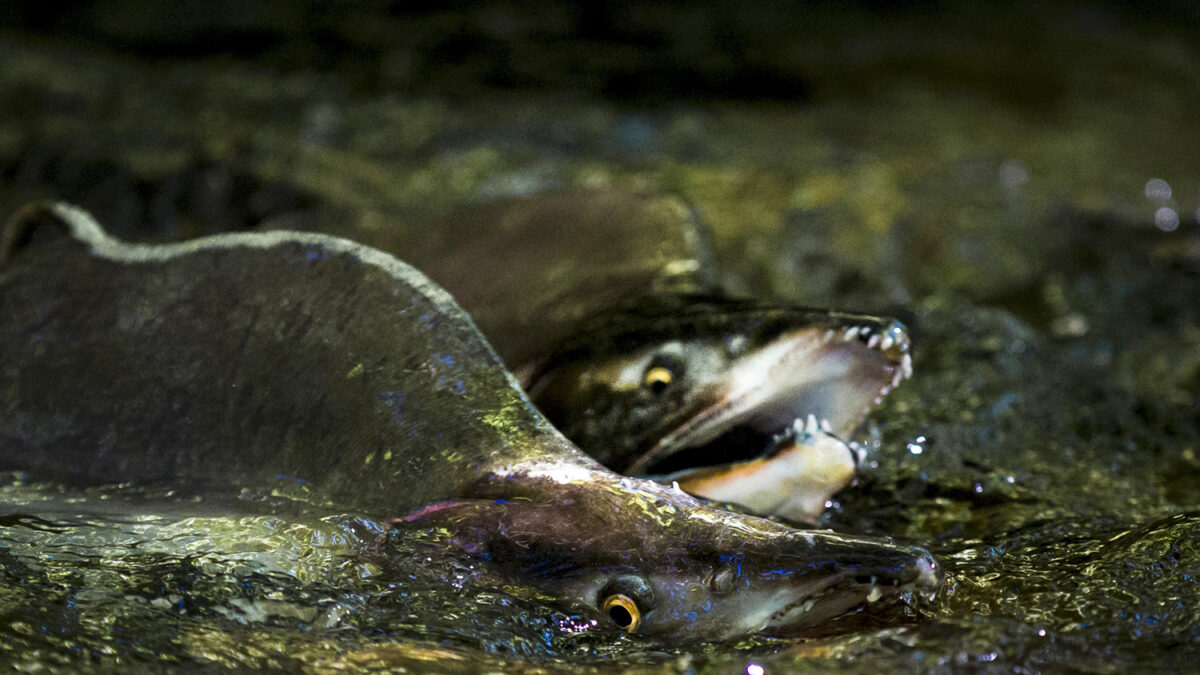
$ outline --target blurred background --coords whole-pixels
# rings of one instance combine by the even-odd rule
[[[154,3],[116,1],[86,3],[7,2],[0,10],[4,66],[0,88],[0,172],[3,207],[48,193],[82,202],[120,233],[134,227],[164,236],[249,227],[271,217],[303,227],[304,219],[380,217],[415,222],[463,202],[561,187],[612,185],[678,193],[697,205],[742,279],[788,298],[829,305],[846,286],[869,285],[853,304],[898,303],[945,284],[989,295],[1027,284],[1048,247],[1063,243],[1053,221],[1065,211],[1104,214],[1138,229],[1183,230],[1196,225],[1200,188],[1195,159],[1199,12],[1194,3],[759,3],[731,0],[703,3],[626,3],[603,7],[572,3],[204,2]],[[986,261],[988,275],[971,272]]]

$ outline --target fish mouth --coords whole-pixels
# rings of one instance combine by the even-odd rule
[[[847,439],[886,395],[912,374],[912,360],[907,329],[898,321],[858,315],[830,314],[818,324],[788,331],[736,362],[718,393],[629,467],[627,472],[679,483],[682,488],[697,495],[808,523],[822,511],[826,500],[851,480],[859,460],[857,447]]]
[[[776,542],[788,547],[794,545],[803,552],[799,557],[781,556],[765,567],[752,571],[738,594],[724,597],[727,604],[723,639],[752,634],[786,638],[828,635],[850,630],[857,624],[869,624],[885,617],[895,620],[897,611],[911,616],[919,603],[933,601],[942,588],[944,577],[940,564],[926,549],[875,538],[816,531],[795,531]]]
[[[897,568],[876,570],[867,569],[843,570],[782,594],[771,603],[772,611],[761,633],[777,637],[812,636],[814,628],[831,628],[830,623],[835,620],[845,621],[846,617],[859,613],[869,607],[899,601],[905,605],[911,606],[922,600],[928,601],[934,599],[942,584],[942,572],[937,562],[924,550],[914,548],[906,565]]]

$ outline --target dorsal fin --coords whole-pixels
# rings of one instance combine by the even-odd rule
[[[6,222],[0,235],[0,265],[6,263],[24,250],[43,246],[50,242],[75,236],[75,230],[55,206],[53,202],[32,202],[18,209]]]

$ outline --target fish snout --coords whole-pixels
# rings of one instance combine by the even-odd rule
[[[855,346],[875,355],[891,366],[890,370],[895,376],[890,384],[893,389],[900,381],[912,376],[911,338],[907,327],[900,321],[894,318],[840,313],[831,313],[825,324],[824,343],[829,349],[838,346]]]
[[[873,587],[892,587],[904,591],[912,591],[924,595],[934,595],[941,587],[943,576],[941,565],[929,552],[921,547],[902,547],[893,554],[881,554],[876,558],[870,557],[852,567],[853,577],[856,583],[869,585]]]
[[[869,348],[883,353],[893,360],[899,361],[901,355],[911,350],[911,340],[907,327],[900,321],[894,318],[842,313],[830,313],[827,322],[826,340],[856,341],[863,343]]]
[[[897,599],[908,606],[917,598],[931,600],[942,585],[941,567],[930,553],[922,548],[898,544],[887,539],[864,537],[848,537],[826,532],[798,532],[790,538],[808,540],[807,554],[800,553],[798,540],[794,561],[799,563],[804,556],[808,563],[788,571],[787,564],[762,574],[761,598],[766,620],[758,629],[766,634],[784,637],[819,634],[870,617],[875,613],[863,613],[867,606],[884,601]],[[895,611],[895,606],[891,606],[883,612]]]
[[[796,541],[797,548],[807,543],[809,549],[804,555],[810,562],[810,569],[820,570],[842,580],[844,584],[865,589],[871,602],[885,591],[915,592],[925,595],[933,595],[940,589],[943,577],[942,567],[929,551],[921,547],[902,544],[883,538],[846,536],[830,532],[813,533],[800,531],[790,537]]]

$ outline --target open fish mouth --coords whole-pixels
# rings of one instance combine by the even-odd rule
[[[823,509],[828,498],[852,479],[860,457],[849,437],[894,388],[913,373],[907,329],[898,321],[858,315],[831,314],[822,322],[789,331],[737,361],[719,392],[703,407],[661,440],[630,467],[628,472],[678,482],[683,489],[707,498],[740,504],[754,511],[810,523]]]

